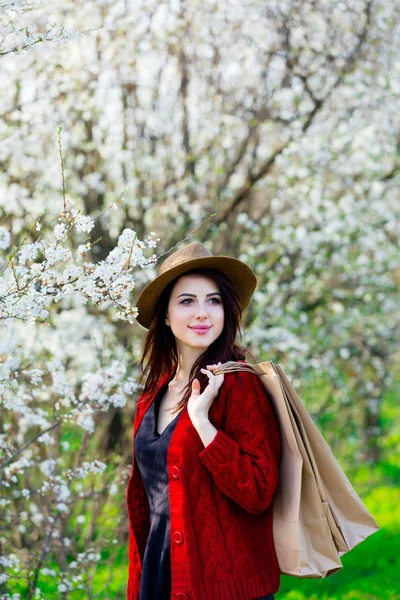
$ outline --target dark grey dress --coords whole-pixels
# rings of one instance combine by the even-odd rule
[[[158,416],[161,399],[168,387],[168,381],[158,392],[150,407],[145,413],[135,437],[135,454],[137,462],[144,484],[150,507],[150,529],[143,560],[140,593],[140,600],[153,600],[170,599],[171,595],[170,533],[170,519],[167,470],[167,451],[172,433],[177,423],[180,413],[172,420],[160,435],[157,431]]]
[[[159,390],[150,407],[145,414],[135,437],[135,456],[144,484],[150,507],[150,530],[144,554],[139,600],[169,600],[171,596],[170,530],[170,517],[167,470],[167,453],[170,440],[179,418],[179,412],[160,435],[157,431],[158,416],[161,400],[168,387],[169,380]],[[274,595],[270,594],[254,600],[274,600]]]

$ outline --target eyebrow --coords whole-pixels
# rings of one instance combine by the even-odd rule
[[[184,295],[190,296],[192,297],[196,297],[196,295],[194,294],[187,293],[183,293],[179,295],[178,298]],[[217,294],[220,295],[218,292],[212,292],[214,293],[210,293],[206,295],[206,297],[209,296]]]

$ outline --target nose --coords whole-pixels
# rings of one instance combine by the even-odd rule
[[[199,303],[199,306],[196,313],[196,318],[207,318],[208,314],[206,306]]]

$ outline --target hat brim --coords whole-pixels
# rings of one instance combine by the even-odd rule
[[[171,268],[158,276],[148,284],[144,288],[139,295],[136,305],[138,312],[137,320],[140,325],[148,330],[154,317],[156,306],[162,292],[168,283],[180,275],[194,268],[204,267],[215,268],[224,273],[232,282],[238,295],[240,304],[243,311],[247,306],[257,285],[257,279],[251,268],[243,262],[236,258],[225,256],[210,256],[190,260]]]

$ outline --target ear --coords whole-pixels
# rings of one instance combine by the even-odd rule
[[[170,326],[169,318],[168,315],[166,315],[165,320],[165,324],[169,326]]]

